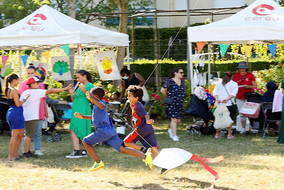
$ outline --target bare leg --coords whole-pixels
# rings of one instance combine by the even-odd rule
[[[120,153],[123,153],[137,157],[141,159],[145,159],[146,157],[144,154],[136,150],[132,149],[122,146],[120,146]]]
[[[220,135],[220,130],[218,129],[216,129],[216,135],[214,135],[219,137]]]
[[[12,132],[10,142],[10,148],[9,155],[8,159],[10,160],[14,160],[15,158],[15,154],[16,150],[14,149],[16,149],[17,135],[15,129],[13,129]]]
[[[154,156],[156,157],[159,153],[158,149],[156,147],[152,147],[151,150],[152,154],[156,155]]]
[[[16,148],[15,157],[18,157],[18,150],[22,140],[22,138],[24,134],[24,129],[19,129],[19,131],[16,143]]]
[[[100,161],[101,161],[97,155],[95,150],[93,146],[86,143],[87,142],[82,141],[84,145],[84,146],[86,149],[88,153],[96,163],[100,163]]]
[[[228,137],[231,137],[232,135],[232,126],[231,124],[229,128],[228,126]]]
[[[27,136],[25,136],[24,141],[24,153],[25,153],[29,152],[30,148],[31,137]]]
[[[80,141],[81,149],[82,150],[86,150],[86,147],[85,149],[83,141]]]
[[[74,131],[70,130],[70,133],[73,145],[74,150],[80,150],[79,143],[79,139],[75,133]]]
[[[171,118],[171,128],[173,136],[177,136],[176,135],[177,121],[178,122],[176,118]]]
[[[140,146],[135,143],[124,143],[126,147],[130,147],[137,150],[141,150],[141,146]]]
[[[130,107],[129,108],[127,111],[127,121],[130,126],[131,126],[132,122],[132,111]]]

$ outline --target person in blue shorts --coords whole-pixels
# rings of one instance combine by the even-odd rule
[[[88,153],[94,161],[93,166],[87,171],[94,171],[100,168],[105,167],[103,161],[98,157],[94,148],[92,145],[100,142],[105,141],[118,151],[118,152],[128,154],[140,158],[152,169],[153,165],[151,164],[152,160],[152,156],[150,152],[148,152],[145,154],[136,150],[125,147],[124,142],[119,138],[113,125],[111,120],[108,115],[107,110],[106,101],[102,100],[105,94],[104,90],[100,87],[95,87],[90,90],[90,92],[86,92],[86,96],[93,105],[93,111],[92,116],[85,116],[79,113],[78,112],[74,113],[75,117],[82,119],[91,119],[96,130],[96,131],[87,136],[83,139],[83,143]]]
[[[158,146],[157,142],[152,125],[154,122],[154,120],[150,118],[141,102],[142,100],[143,95],[143,91],[142,87],[133,85],[132,85],[128,87],[128,99],[130,103],[130,106],[132,110],[132,115],[135,120],[135,127],[134,129],[124,140],[125,145],[132,148],[146,152],[146,150],[151,149],[152,153],[156,156],[158,155],[158,149],[157,151]],[[137,141],[140,141],[143,146],[142,147],[136,144]]]

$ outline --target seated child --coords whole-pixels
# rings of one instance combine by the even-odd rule
[[[110,99],[114,101],[119,101],[120,93],[121,92],[113,92],[111,98]]]
[[[68,103],[71,107],[71,109],[67,109],[63,110],[63,114],[62,118],[67,119],[71,119],[72,113],[72,103],[73,105],[72,101],[71,96],[70,94],[68,97],[67,95],[67,101]]]
[[[91,156],[95,163],[88,171],[94,171],[100,168],[104,167],[104,163],[99,159],[93,146],[92,145],[100,142],[105,141],[117,150],[118,152],[128,154],[142,159],[151,169],[153,168],[152,161],[152,157],[151,153],[146,152],[146,155],[133,149],[125,147],[124,142],[119,138],[113,125],[108,115],[107,110],[106,101],[102,100],[105,94],[104,90],[100,87],[95,87],[90,90],[90,92],[86,92],[86,97],[90,100],[93,105],[94,103],[92,116],[85,116],[77,112],[73,115],[78,118],[83,119],[91,119],[96,130],[96,131],[92,133],[83,139],[83,143],[89,155]]]
[[[151,149],[153,154],[156,156],[158,155],[158,149],[157,151],[158,146],[152,125],[154,122],[154,120],[150,118],[141,102],[142,101],[143,93],[143,88],[139,86],[136,86],[132,85],[128,87],[128,100],[129,100],[132,111],[133,118],[135,119],[135,127],[134,129],[124,140],[125,145],[132,148],[146,152],[146,150],[150,148]],[[138,142],[139,140],[144,147],[142,147],[136,144],[137,140]]]

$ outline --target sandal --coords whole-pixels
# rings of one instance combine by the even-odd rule
[[[228,136],[227,139],[234,139],[236,137],[232,136]]]
[[[215,135],[215,139],[221,138],[220,137],[220,135]]]

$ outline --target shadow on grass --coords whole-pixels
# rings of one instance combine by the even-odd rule
[[[211,183],[197,180],[195,180],[187,178],[175,178],[174,182],[176,183],[177,182],[183,182],[192,183],[196,185],[186,185],[183,187],[194,189],[202,189],[209,188],[211,185]],[[222,187],[214,186],[214,189],[227,190],[237,190],[235,189],[226,187]],[[169,180],[171,180],[170,178]]]
[[[117,187],[122,187],[132,189],[150,189],[161,190],[165,190],[165,188],[164,188],[159,185],[151,183],[147,184],[143,184],[142,186],[125,186],[122,184],[118,182],[116,182],[110,181],[109,183]]]

